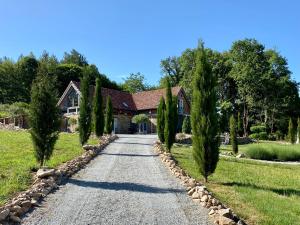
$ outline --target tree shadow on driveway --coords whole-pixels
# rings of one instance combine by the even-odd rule
[[[133,142],[127,142],[121,141],[117,141],[113,143],[116,144],[124,144],[137,145],[141,145],[152,146],[154,145],[150,143],[150,144],[145,143]]]
[[[158,155],[156,154],[148,154],[150,155],[144,154],[134,154],[118,153],[108,153],[102,152],[98,154],[101,155],[109,155],[122,156],[137,157],[158,157]]]
[[[72,179],[69,179],[68,183],[79,186],[84,187],[88,187],[100,189],[113,190],[117,191],[122,190],[135,192],[154,193],[181,193],[185,192],[185,191],[181,189],[163,188],[155,187],[147,185],[140,184],[128,182],[109,182],[89,181],[81,180],[70,178]]]

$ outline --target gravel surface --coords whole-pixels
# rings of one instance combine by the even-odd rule
[[[22,219],[22,224],[31,225],[56,225],[121,224],[156,224],[160,225],[165,224],[194,224],[209,225],[213,224],[208,219],[207,210],[199,205],[194,203],[187,195],[184,188],[174,176],[164,167],[159,158],[153,151],[153,143],[157,137],[153,135],[119,135],[119,139],[112,143],[84,169],[68,180],[66,184],[62,186],[54,193],[48,195],[42,203],[41,207],[37,208]]]

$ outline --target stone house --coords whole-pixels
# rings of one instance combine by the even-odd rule
[[[138,130],[140,130],[144,133],[156,133],[156,112],[161,96],[165,97],[166,89],[160,89],[140,92],[132,94],[122,91],[106,88],[102,88],[103,104],[105,107],[106,97],[110,96],[112,101],[114,118],[114,133],[134,133]],[[71,81],[62,95],[57,104],[62,112],[63,116],[62,130],[67,131],[73,131],[76,129],[79,112],[80,90],[80,82]],[[178,129],[181,127],[184,116],[189,116],[190,112],[190,104],[182,87],[172,87],[172,94],[178,97]],[[140,125],[140,129],[137,129],[136,125],[131,122],[133,116],[141,113],[146,114],[149,118],[149,122]],[[90,86],[90,97],[92,102],[94,90],[94,86]]]

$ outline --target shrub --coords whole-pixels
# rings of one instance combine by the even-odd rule
[[[300,146],[298,145],[290,145],[270,144],[253,144],[248,146],[245,151],[246,155],[252,159],[269,160],[274,161],[272,160],[287,161],[300,161]]]
[[[246,155],[251,158],[253,159],[268,160],[272,161],[276,159],[276,155],[274,153],[271,148],[269,149],[264,148],[262,145],[258,144],[252,144],[246,151]]]
[[[266,140],[268,139],[268,135],[266,131],[266,126],[262,125],[255,125],[250,128],[250,131],[253,133],[248,136],[251,138],[261,140]]]
[[[139,124],[144,122],[148,122],[149,121],[149,117],[145,114],[137,114],[139,115],[135,115],[132,119],[132,123]]]
[[[185,116],[184,120],[183,121],[182,129],[183,133],[188,134],[192,133],[191,132],[191,125],[190,118],[189,116]]]
[[[256,125],[251,127],[250,126],[250,131],[253,133],[258,133],[267,131],[266,130],[266,126],[262,125]]]
[[[77,124],[77,120],[74,118],[69,118],[68,121],[68,125],[76,125]]]

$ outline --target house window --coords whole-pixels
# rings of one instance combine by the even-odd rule
[[[179,98],[181,99],[178,99],[178,112],[179,114],[183,114],[184,104],[183,103],[183,99]]]
[[[68,107],[77,107],[79,105],[78,98],[78,94],[73,90],[72,90],[69,95],[68,98],[68,104],[67,102]]]

